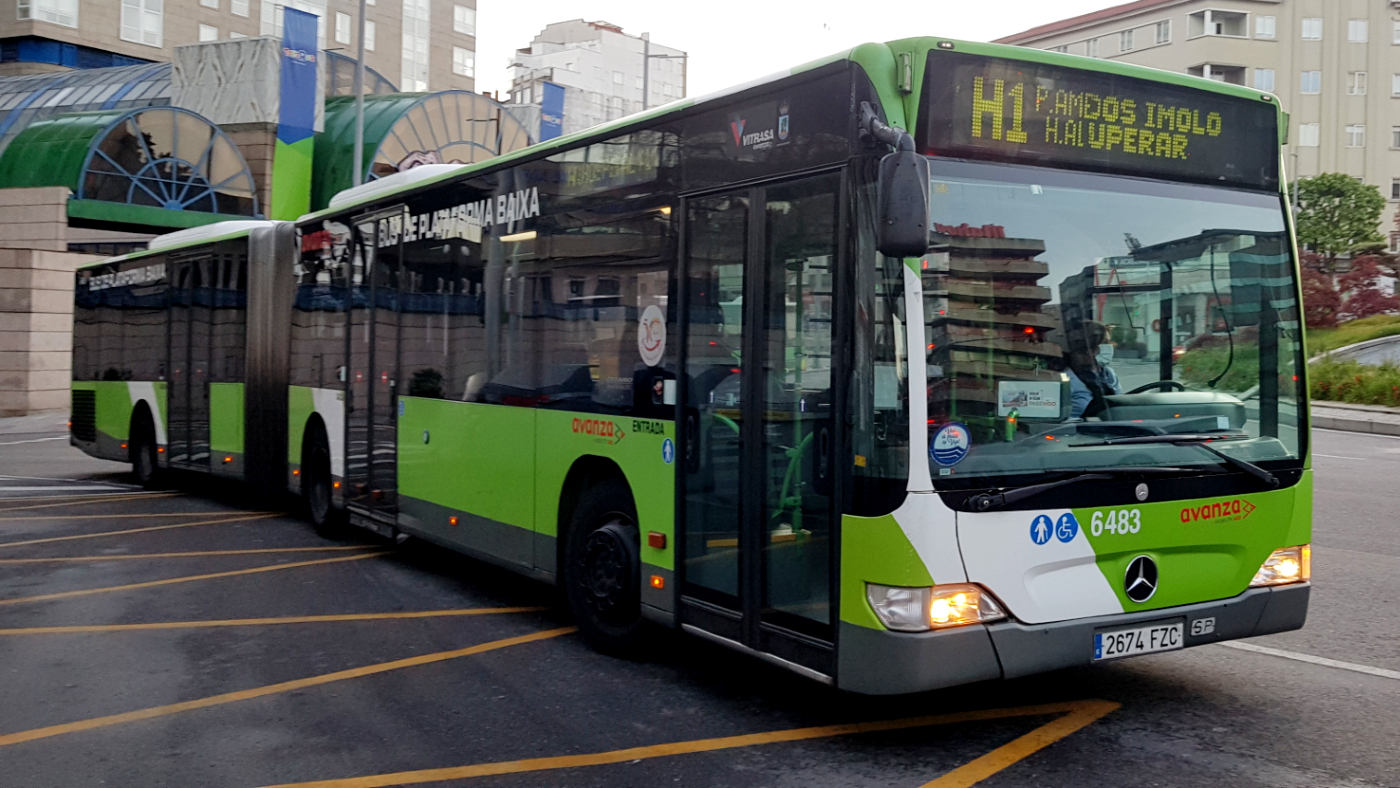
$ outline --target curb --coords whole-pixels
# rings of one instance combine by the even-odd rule
[[[1313,412],[1310,420],[1313,427],[1333,430],[1393,436],[1400,436],[1400,423],[1373,421],[1368,419],[1350,418],[1322,415]]]

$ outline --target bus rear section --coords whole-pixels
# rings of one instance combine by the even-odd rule
[[[152,239],[150,249],[79,268],[75,282],[71,443],[94,457],[131,463],[141,483],[151,485],[169,468],[252,481],[261,489],[274,489],[282,474],[272,466],[284,455],[285,394],[287,290],[277,277],[290,275],[290,226],[268,221],[236,221],[181,231]]]
[[[909,495],[892,516],[907,567],[886,584],[867,571],[863,588],[873,616],[844,616],[842,670],[845,686],[867,692],[902,692],[986,678],[1009,677],[1299,628],[1304,624],[1310,588],[1312,481],[1307,465],[1306,401],[1297,264],[1279,173],[1277,107],[1266,93],[1196,89],[1186,78],[1080,70],[1051,55],[1032,63],[973,54],[962,44],[929,52],[917,142],[930,163],[931,249],[907,274],[907,309],[922,312],[910,396],[926,406],[926,457],[911,458]]]

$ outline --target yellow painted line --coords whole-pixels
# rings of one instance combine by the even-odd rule
[[[194,517],[227,514],[235,514],[239,512],[200,511],[199,512],[132,513],[110,514],[43,515],[39,516],[0,517],[0,522],[43,521],[80,520],[101,519],[128,519],[182,517]],[[254,515],[269,512],[253,512]]]
[[[101,532],[0,543],[0,548],[22,546],[138,533],[158,531],[197,526],[243,522],[266,519],[282,516],[278,513],[261,513],[235,517],[224,517],[187,523]]]
[[[611,764],[662,757],[747,747],[758,745],[819,739],[845,735],[906,729],[938,725],[1042,715],[1083,713],[1089,709],[1105,708],[1095,719],[1120,705],[1104,701],[1078,701],[1034,706],[957,713],[880,721],[812,727],[647,746],[590,754],[548,757],[395,773],[354,778],[337,779],[278,785],[267,788],[373,788]]]
[[[20,635],[96,633],[226,627],[385,620],[543,612],[550,608],[542,606],[522,607],[486,608],[363,614],[346,614],[219,620],[163,622],[119,625],[85,625],[0,629],[0,636]]]
[[[171,493],[159,493],[122,495],[84,496],[48,496],[24,498],[0,499],[4,501],[18,501],[51,500],[65,499],[63,502],[28,506],[0,508],[0,513],[14,511],[19,511],[81,505],[85,504],[105,502],[121,502],[137,500],[145,500],[183,496],[185,493],[173,492]]]
[[[565,627],[517,637],[494,641],[467,648],[429,654],[357,668],[184,702],[19,732],[0,736],[0,747],[71,733],[175,714],[188,711],[236,702],[422,665],[483,653],[564,635],[576,631],[576,627]]]
[[[138,560],[172,558],[270,554],[300,552],[337,552],[372,549],[375,545],[355,545],[351,546],[324,546],[225,550],[211,551],[197,551],[145,554],[122,554],[10,559],[0,559],[0,565],[70,562],[88,562],[118,560]]]
[[[926,784],[921,788],[967,788],[998,773],[1056,742],[1078,731],[1119,708],[1121,704],[1109,701],[1094,700],[1082,702],[1083,706],[1064,716],[1038,728],[987,754]]]
[[[61,599],[98,594],[147,588],[196,581],[254,574],[308,566],[354,561],[386,555],[389,551],[381,551],[334,558],[269,565],[247,569],[190,576],[183,576],[161,580],[116,586],[55,593],[26,597],[0,599],[0,606]]]

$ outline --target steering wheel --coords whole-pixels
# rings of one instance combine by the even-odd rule
[[[1185,386],[1180,382],[1173,380],[1161,380],[1140,386],[1126,393],[1129,394],[1136,394],[1145,392],[1153,389],[1166,390],[1185,391]]]

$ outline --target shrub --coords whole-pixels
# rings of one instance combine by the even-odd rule
[[[1324,359],[1309,366],[1309,388],[1313,399],[1373,405],[1400,406],[1400,368],[1388,363],[1378,366],[1366,365],[1356,361]]]

